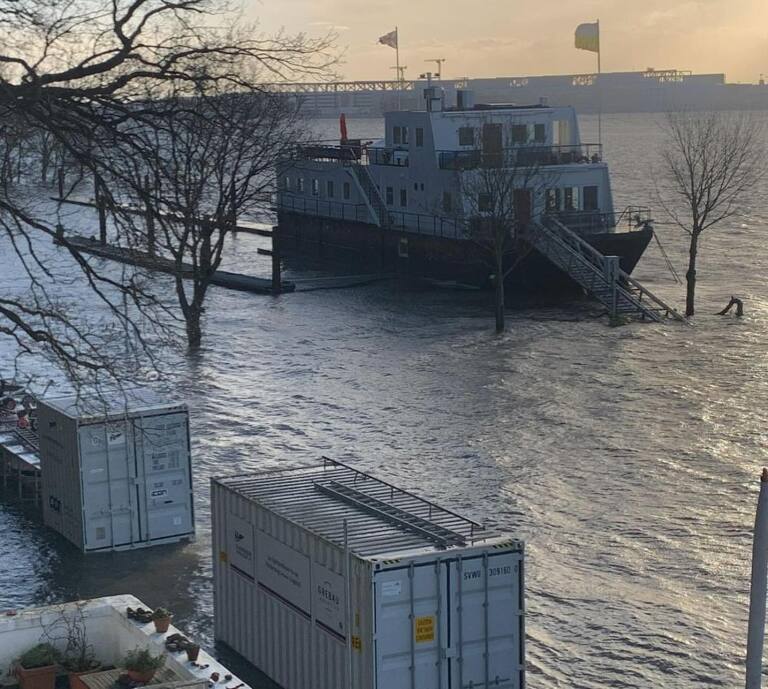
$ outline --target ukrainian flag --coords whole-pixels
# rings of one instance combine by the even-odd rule
[[[575,48],[600,53],[600,39],[599,22],[593,23],[585,23],[578,26],[575,33]]]

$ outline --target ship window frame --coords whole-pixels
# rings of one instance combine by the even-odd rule
[[[334,198],[334,180],[330,179],[326,181],[326,196],[329,198]]]
[[[596,211],[600,210],[599,199],[599,185],[587,185],[583,187],[581,195],[582,210],[589,211]],[[590,197],[593,193],[594,204],[590,203],[590,208],[587,204],[589,193]]]
[[[304,178],[300,176],[298,177],[297,178],[297,192],[303,194],[305,190]]]
[[[529,141],[529,132],[528,125],[516,123],[510,126],[510,140],[513,145],[527,144]]]
[[[474,146],[476,142],[475,139],[476,136],[475,127],[471,126],[461,126],[458,130],[458,138],[460,146]]]
[[[386,205],[390,206],[394,206],[394,188],[391,186],[387,186],[385,190]]]
[[[396,124],[393,128],[393,145],[400,145],[402,142],[402,127]]]
[[[415,147],[423,147],[424,143],[424,127],[415,127]]]
[[[408,145],[409,143],[409,127],[405,125],[403,125],[402,127],[401,125],[402,133],[402,145]]]
[[[443,193],[442,204],[443,212],[447,213],[451,213],[453,210],[453,202],[452,195],[451,191],[444,190]]]
[[[407,188],[400,188],[400,208],[408,208],[408,192]]]
[[[343,199],[346,200],[350,200],[351,196],[351,186],[349,182],[347,181],[346,180],[343,184]]]
[[[533,141],[536,143],[547,143],[546,123],[534,123],[534,132]]]
[[[285,175],[283,179],[283,185],[285,190],[290,190],[291,188],[291,180],[290,176],[286,175]]]
[[[319,179],[317,178],[312,178],[311,188],[311,192],[312,196],[319,196],[320,194],[320,188]]]
[[[492,201],[490,192],[478,192],[477,201],[478,211],[482,213],[486,213],[492,211]]]

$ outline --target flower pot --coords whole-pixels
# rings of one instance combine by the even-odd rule
[[[190,662],[195,662],[198,658],[200,650],[200,646],[196,644],[189,644],[186,648],[187,657]]]
[[[28,669],[21,666],[17,666],[16,673],[21,689],[54,689],[57,670],[55,665],[41,667]]]
[[[171,623],[171,617],[153,619],[156,631],[156,632],[161,633],[166,633],[168,630]]]
[[[88,689],[87,685],[80,679],[82,676],[101,671],[100,665],[90,670],[78,672],[69,671],[68,676],[70,689]]]
[[[143,671],[143,672],[131,670],[126,670],[127,674],[132,681],[136,683],[145,684],[151,681],[155,674],[156,670]]]

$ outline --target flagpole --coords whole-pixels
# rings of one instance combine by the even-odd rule
[[[396,63],[396,73],[398,92],[398,111],[401,110],[402,82],[400,67],[399,52],[399,35],[398,28],[396,25],[395,30],[395,35]]]
[[[598,76],[598,142],[600,146],[600,154],[602,157],[602,100],[601,65],[601,47],[600,24],[599,19],[597,19],[596,24],[597,24],[598,44],[597,56]]]

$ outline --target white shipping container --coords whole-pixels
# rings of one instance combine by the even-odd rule
[[[480,524],[340,463],[327,460],[319,466],[212,479],[215,618],[215,638],[235,650],[286,689],[450,689],[487,688],[522,689],[524,685],[524,553],[522,541],[486,531]]]
[[[132,390],[110,398],[88,399],[69,397],[41,400],[38,404],[38,426],[41,462],[41,482],[44,523],[59,532],[84,552],[130,549],[194,538],[194,519],[188,415],[186,405],[166,402],[148,390]]]

